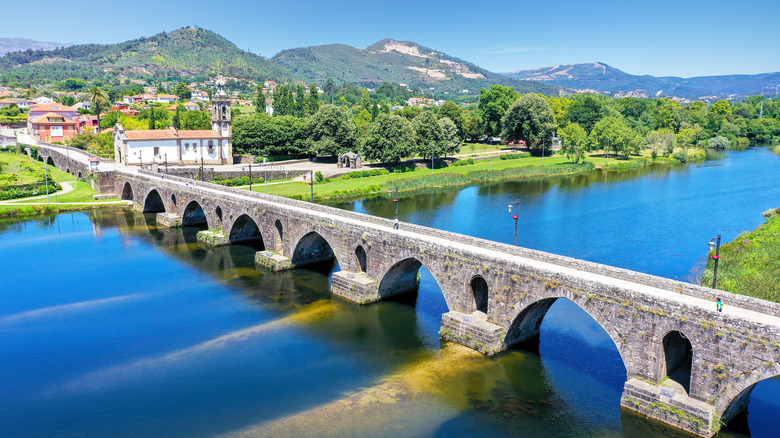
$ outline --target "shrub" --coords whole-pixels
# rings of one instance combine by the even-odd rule
[[[325,179],[324,175],[321,171],[317,171],[316,173],[315,171],[315,181],[319,183],[323,182],[324,178]]]
[[[502,160],[509,160],[523,158],[531,157],[531,156],[530,152],[521,152],[523,153],[518,153],[504,154],[500,156],[501,161]]]
[[[402,173],[414,171],[417,167],[413,164],[405,164],[393,168],[392,171],[394,173]]]

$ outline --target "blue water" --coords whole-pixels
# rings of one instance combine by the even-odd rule
[[[464,370],[455,366],[469,355],[449,362],[438,338],[440,314],[447,310],[436,281],[423,267],[419,295],[410,302],[384,302],[360,307],[328,297],[328,268],[277,273],[254,267],[254,249],[240,245],[207,250],[196,245],[193,229],[175,230],[157,229],[152,218],[128,212],[100,211],[0,222],[0,396],[0,437],[95,437],[220,436],[237,432],[250,436],[677,436],[676,432],[620,410],[619,401],[626,373],[616,349],[602,329],[573,303],[557,301],[543,322],[539,352],[511,351],[494,358],[479,358]],[[760,212],[777,204],[780,197],[774,181],[780,158],[761,149],[729,154],[728,158],[680,169],[589,176],[448,190],[401,197],[401,219],[510,243],[515,228],[505,206],[514,199],[521,200],[521,245],[671,277],[687,275],[707,251],[706,242],[719,231],[728,240],[762,222]],[[753,437],[773,436],[780,425],[780,386],[775,379],[759,383],[750,400],[748,420]],[[382,199],[361,201],[345,207],[386,216],[393,204]],[[378,394],[383,403],[361,403]],[[443,376],[432,389],[423,384]]]

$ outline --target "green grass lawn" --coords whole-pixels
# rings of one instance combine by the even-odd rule
[[[770,215],[769,221],[753,231],[742,233],[733,241],[721,246],[718,276],[718,289],[780,303],[780,216],[777,211]],[[712,286],[715,260],[710,257],[706,268],[702,275],[702,285]]]
[[[88,182],[82,181],[71,183],[74,190],[65,194],[50,194],[50,204],[64,203],[68,203],[103,204],[118,200],[118,198],[103,200],[99,201],[95,201],[93,197],[97,192],[89,186]],[[26,199],[20,200],[14,203],[20,204],[45,202],[45,198],[39,198],[37,199]]]
[[[9,152],[0,152],[0,163],[2,163],[2,170],[1,174],[8,174],[15,173],[20,177],[21,181],[17,181],[18,184],[32,183],[38,180],[36,175],[35,175],[23,167],[21,163],[27,163],[32,166],[39,169],[43,169],[44,165],[42,162],[34,160],[26,155],[19,155]],[[50,165],[46,165],[47,171],[55,182],[72,181],[77,178]],[[40,178],[41,182],[44,179]]]
[[[394,181],[425,178],[431,185],[426,187],[436,187],[439,181],[443,181],[443,185],[447,185],[445,179],[431,178],[432,173],[429,167],[403,173],[391,173],[370,177],[364,177],[362,187],[360,178],[337,180],[315,184],[314,189],[315,195],[319,198],[334,198],[356,196],[382,192],[393,186]],[[446,174],[465,175],[476,171],[501,171],[507,169],[532,166],[543,166],[554,171],[555,167],[571,163],[563,154],[544,157],[529,157],[510,160],[495,159],[478,161],[471,165],[459,166],[451,166],[434,170],[433,176]],[[286,197],[301,196],[305,197],[309,195],[311,190],[309,184],[305,182],[296,181],[287,184],[269,185],[267,193]],[[608,164],[609,168],[636,167],[647,165],[650,161],[650,151],[645,151],[639,156],[633,156],[627,160],[622,157],[611,157]],[[595,154],[591,156],[586,156],[584,161],[592,163],[597,166],[604,167],[605,161],[603,155]],[[262,185],[253,186],[253,191],[264,192],[266,188]],[[678,162],[671,158],[666,159],[660,158],[656,162]],[[506,179],[506,175],[501,175],[497,172],[495,180]],[[458,178],[450,178],[452,182]]]

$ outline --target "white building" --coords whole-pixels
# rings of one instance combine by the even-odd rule
[[[115,158],[118,163],[125,165],[135,165],[147,163],[192,164],[218,165],[232,164],[232,122],[229,99],[224,90],[224,80],[220,77],[217,81],[217,92],[212,102],[212,130],[177,130],[173,127],[163,130],[126,130],[118,123],[114,131]]]

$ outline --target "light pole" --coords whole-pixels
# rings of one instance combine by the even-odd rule
[[[514,219],[515,223],[515,227],[514,240],[515,246],[517,246],[518,228],[519,210],[520,201],[518,200],[519,201],[514,201],[514,206],[516,210],[516,213],[511,217]],[[511,213],[513,208],[513,204],[511,203],[509,204],[508,205],[508,212]]]
[[[48,177],[47,166],[44,162],[45,177],[46,185],[47,200],[47,204],[49,204],[49,192]]]
[[[165,174],[167,174],[168,168],[167,153],[164,154],[165,158]]]
[[[716,253],[712,257],[715,261],[714,273],[713,278],[713,284],[712,288],[715,289],[717,288],[717,279],[719,260],[720,259],[719,252],[721,239],[721,235],[719,233],[716,238],[711,239],[708,244],[711,252],[714,248]]]
[[[399,186],[396,186],[395,189],[395,196],[393,200],[395,204],[395,218],[399,217],[398,216],[398,194]],[[388,194],[391,194],[391,190],[388,190]]]
[[[249,169],[249,190],[251,193],[252,189],[252,165],[250,162],[248,167]]]
[[[267,171],[266,162],[267,154],[264,154],[263,157],[264,174],[265,192],[267,195]]]
[[[314,202],[314,198],[313,197],[314,193],[313,189],[314,185],[314,176],[313,178],[314,173],[313,170],[310,170],[310,176],[311,194],[311,202]]]

